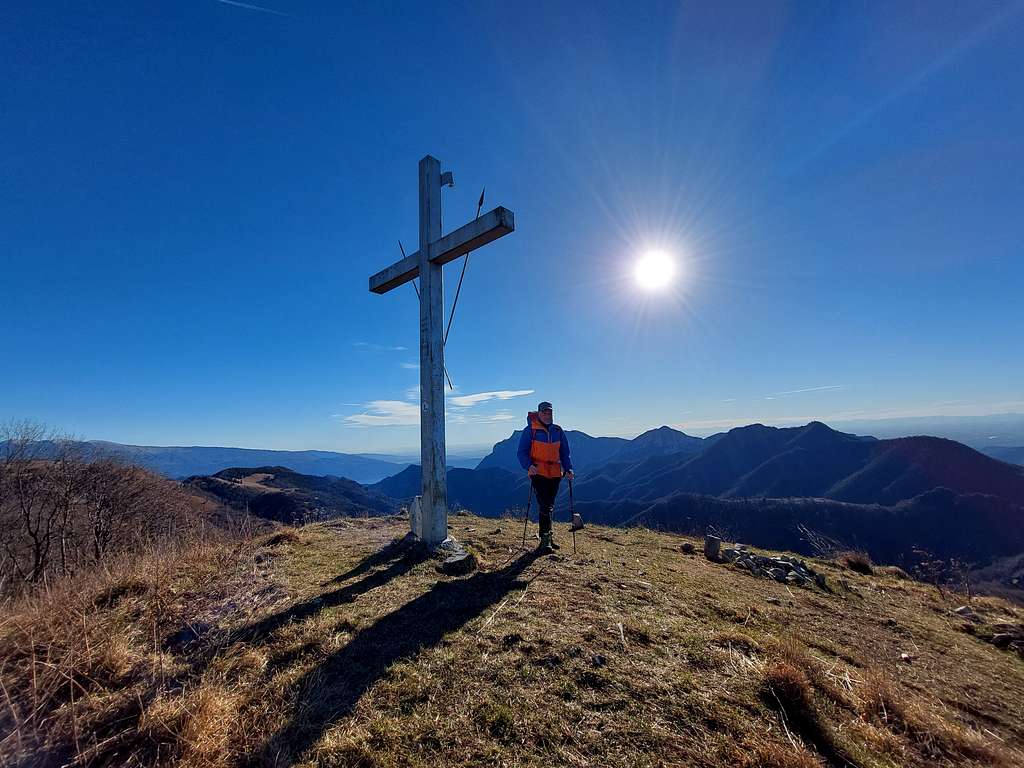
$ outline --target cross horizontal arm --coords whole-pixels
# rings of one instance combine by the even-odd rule
[[[443,265],[504,235],[514,231],[514,217],[511,211],[500,206],[430,244],[431,262]],[[416,251],[369,278],[369,291],[382,294],[416,278],[419,270],[420,252]]]
[[[419,251],[416,251],[381,271],[369,277],[369,290],[374,293],[383,294],[401,285],[414,279],[418,276],[419,262]]]
[[[481,216],[434,242],[430,246],[430,260],[434,263],[442,265],[507,234],[514,231],[514,217],[511,211],[500,206]]]

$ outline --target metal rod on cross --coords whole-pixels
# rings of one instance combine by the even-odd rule
[[[444,319],[442,266],[514,230],[514,213],[500,206],[442,237],[440,200],[442,180],[439,160],[428,155],[419,162],[419,250],[368,278],[370,292],[382,294],[418,277],[420,282],[419,295],[420,317],[420,410],[422,490],[420,502],[419,529],[412,532],[432,548],[442,544],[447,537],[447,508],[444,391]],[[451,182],[450,173],[445,172],[445,183]]]
[[[451,328],[460,295],[461,289],[468,265],[470,252],[467,252],[463,258],[463,264],[455,295],[443,339],[443,345],[446,345]],[[478,219],[483,205],[485,189],[482,189],[477,208],[474,220]],[[448,376],[449,386],[453,389],[450,378]],[[448,375],[446,370],[446,376]]]

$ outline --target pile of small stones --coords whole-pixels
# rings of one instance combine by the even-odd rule
[[[785,555],[765,556],[747,550],[743,544],[736,544],[731,547],[717,548],[712,543],[711,551],[718,549],[719,560],[726,562],[731,562],[736,568],[747,571],[756,577],[769,578],[790,585],[809,588],[815,585],[824,590],[828,590],[824,575],[816,572],[804,560]],[[706,546],[706,552],[710,548]]]

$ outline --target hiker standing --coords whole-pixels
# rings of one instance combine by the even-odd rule
[[[563,474],[571,481],[574,477],[568,440],[561,427],[553,423],[553,410],[550,402],[544,401],[538,404],[537,411],[528,413],[528,423],[521,436],[517,454],[520,463],[530,477],[532,486],[538,500],[540,544],[539,549],[549,551],[558,546],[553,541],[551,521],[555,500]]]

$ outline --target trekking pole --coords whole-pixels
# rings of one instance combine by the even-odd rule
[[[573,486],[573,480],[569,479],[569,484],[570,510],[572,522],[571,528],[573,537],[574,555],[577,553],[576,538],[576,515],[574,509]]]
[[[522,548],[526,548],[526,535],[529,519],[529,515],[532,502],[533,489],[532,482],[529,488],[528,503],[524,519],[524,523],[522,543]]]

